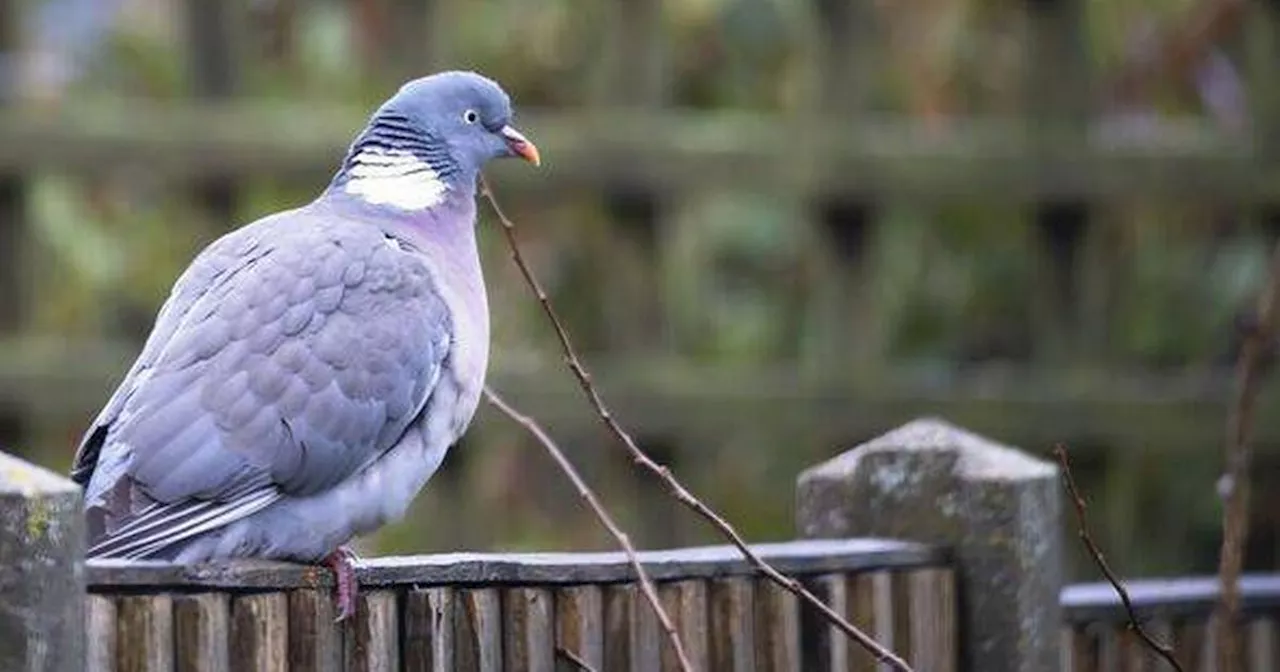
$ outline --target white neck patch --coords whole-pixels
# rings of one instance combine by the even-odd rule
[[[364,149],[353,158],[348,173],[348,179],[344,187],[346,192],[374,205],[389,205],[400,209],[412,211],[421,210],[439,205],[444,199],[448,188],[431,166],[408,151],[398,150]]]

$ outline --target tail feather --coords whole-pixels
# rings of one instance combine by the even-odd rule
[[[222,527],[259,511],[278,500],[281,496],[278,490],[272,487],[258,489],[226,502],[217,502],[193,500],[165,505],[153,505],[89,549],[87,557],[98,558],[142,559],[151,556],[168,547]]]

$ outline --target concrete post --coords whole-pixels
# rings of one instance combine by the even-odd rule
[[[938,420],[921,418],[801,473],[798,484],[798,526],[804,538],[877,536],[948,545],[956,552],[960,610],[960,670],[1056,670],[1060,621],[1059,592],[1063,582],[1060,485],[1056,466]]]
[[[80,488],[68,479],[0,452],[0,670],[23,670],[27,672],[70,672],[84,668],[85,612],[84,528]]]

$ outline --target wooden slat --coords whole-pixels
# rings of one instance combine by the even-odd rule
[[[198,594],[177,595],[173,599],[174,640],[176,671],[181,672],[230,672],[230,600],[226,593],[202,593]]]
[[[458,591],[455,595],[454,629],[455,668],[461,672],[500,672],[503,664],[503,644],[501,628],[501,593],[496,589],[467,589]]]
[[[637,597],[635,585],[609,585],[604,590],[603,599],[604,617],[604,669],[613,670],[629,670],[632,646],[631,639],[632,603]]]
[[[1280,642],[1278,638],[1277,623],[1276,619],[1269,617],[1254,617],[1248,623],[1248,644],[1247,657],[1249,670],[1273,670],[1280,669]]]
[[[554,603],[551,592],[544,588],[522,587],[507,590],[503,597],[503,625],[505,670],[529,670],[533,672],[551,672],[555,668]]]
[[[883,572],[866,572],[852,575],[846,582],[848,611],[848,617],[851,623],[883,645],[885,630],[881,625],[882,619],[877,619],[876,600],[876,585],[887,578]],[[846,642],[849,670],[857,672],[873,672],[878,669],[874,656],[855,642]]]
[[[263,672],[286,672],[288,668],[288,595],[280,592],[236,596],[232,603],[231,633],[231,652],[232,670],[255,670]]]
[[[117,609],[115,600],[109,597],[100,595],[88,595],[86,605],[86,672],[112,672],[116,669],[117,655]]]
[[[343,647],[341,626],[335,623],[336,613],[334,598],[326,589],[297,589],[288,594],[289,621],[288,626],[289,659],[293,668],[315,672],[337,672],[341,669]]]
[[[846,672],[850,669],[848,637],[836,627],[829,624],[814,610],[805,608],[801,610],[802,644],[807,662],[811,656],[817,663],[807,666],[834,672]],[[849,604],[848,576],[844,574],[833,574],[820,577],[809,588],[843,618],[848,618]]]
[[[453,587],[442,587],[429,589],[410,589],[405,596],[403,636],[403,661],[406,672],[444,672],[454,668],[454,631],[453,618],[455,607]]]
[[[667,583],[662,586],[661,593],[664,609],[673,620],[688,660],[695,670],[709,670],[708,647],[708,616],[706,583],[700,580]],[[662,669],[679,672],[681,667],[668,638],[663,636],[661,646]]]
[[[753,672],[756,668],[755,659],[754,588],[753,580],[745,578],[713,580],[710,587],[710,639],[711,669],[735,672]]]
[[[799,616],[797,598],[786,590],[767,580],[757,579],[755,585],[755,598],[754,602],[756,657],[757,669],[767,671],[771,670],[779,672],[800,669]]]
[[[1192,618],[1184,618],[1174,622],[1174,648],[1175,656],[1185,670],[1197,670],[1206,637],[1205,623],[1202,619]]]
[[[605,624],[603,600],[603,592],[600,586],[584,585],[568,587],[560,590],[555,594],[556,610],[555,623],[557,648],[565,650],[596,670],[604,669]]]
[[[661,641],[665,636],[651,604],[637,586],[633,592],[630,602],[629,633],[630,655],[630,671],[635,672],[652,672],[661,668]]]
[[[173,639],[172,600],[168,594],[140,596],[125,596],[118,600],[117,643],[117,671],[122,672],[167,672],[173,668]]]
[[[344,633],[346,669],[355,672],[392,672],[400,669],[399,618],[396,592],[388,590],[361,591],[358,596],[358,605],[355,618],[347,622]]]
[[[956,670],[959,660],[957,622],[958,605],[956,599],[954,572],[946,568],[916,570],[906,573],[910,617],[908,626],[911,631],[909,661],[915,669],[948,672]],[[901,655],[905,649],[899,644],[895,650]]]

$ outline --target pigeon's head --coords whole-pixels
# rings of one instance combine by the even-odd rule
[[[496,82],[472,72],[445,72],[410,81],[376,111],[369,124],[354,143],[333,185],[370,202],[412,210],[438,205],[449,191],[471,191],[478,171],[492,158],[519,157],[539,166],[540,159],[537,147],[512,125],[512,111],[509,97]]]

